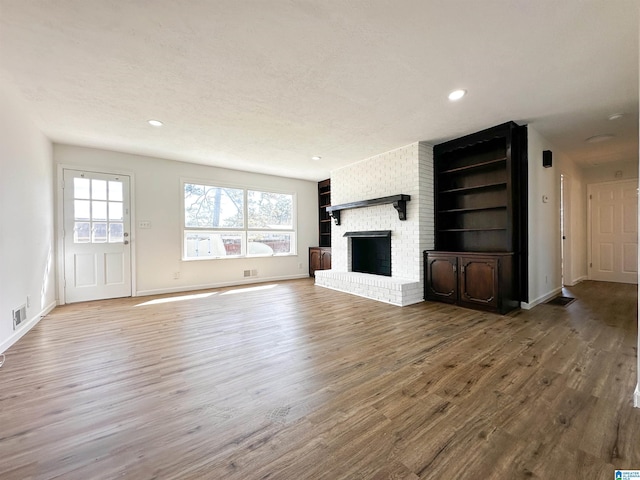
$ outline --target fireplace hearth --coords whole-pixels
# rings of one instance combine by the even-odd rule
[[[343,236],[351,238],[351,271],[392,277],[391,250],[391,231],[362,231],[360,232],[347,232]]]

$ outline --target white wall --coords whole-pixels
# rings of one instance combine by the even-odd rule
[[[560,291],[562,286],[561,273],[560,230],[559,214],[560,208],[560,170],[557,166],[559,155],[552,145],[529,124],[528,129],[528,222],[529,226],[528,241],[529,257],[528,261],[529,277],[529,301],[523,304],[523,308],[530,308],[551,298]],[[550,150],[554,152],[554,166],[550,168],[543,168],[542,163],[542,154],[543,150]],[[549,200],[543,202],[543,195]]]
[[[308,247],[318,245],[318,231],[317,183],[313,182],[198,165],[157,158],[122,153],[111,151],[56,144],[52,150],[56,165],[73,166],[94,171],[103,171],[133,174],[133,195],[134,205],[132,229],[132,243],[136,260],[135,289],[138,295],[152,294],[272,280],[308,277]],[[269,190],[295,193],[297,201],[298,256],[181,261],[182,178],[197,180],[207,180],[217,184],[262,188]],[[244,278],[244,270],[258,270],[257,277]],[[141,221],[150,222],[152,227],[148,229],[138,229],[137,224]],[[173,279],[176,272],[180,273],[180,279]]]
[[[40,318],[55,306],[53,182],[51,143],[24,114],[24,107],[5,91],[0,91],[0,336],[0,352],[4,351],[35,325]],[[30,301],[27,310],[26,322],[13,331],[12,310],[27,303],[27,296]]]
[[[633,161],[607,163],[597,166],[585,168],[583,169],[584,175],[584,180],[586,184],[617,181],[638,178],[638,160],[631,160]]]

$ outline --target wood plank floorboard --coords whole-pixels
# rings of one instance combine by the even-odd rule
[[[640,469],[640,409],[633,409],[632,398],[637,379],[637,286],[586,281],[563,292],[578,299],[566,307],[544,305],[503,316],[428,302],[401,308],[317,287],[311,279],[161,296],[89,302],[58,307],[6,352],[6,363],[0,370],[0,480],[48,479],[241,479],[354,479],[612,479],[615,469]]]

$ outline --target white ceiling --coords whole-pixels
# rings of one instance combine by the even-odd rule
[[[327,178],[332,169],[418,141],[437,143],[510,120],[531,125],[568,156],[586,166],[638,159],[638,21],[640,2],[633,0],[130,0],[0,0],[0,88],[17,95],[41,130],[55,142],[75,144],[313,180]],[[468,89],[468,96],[456,103],[448,102],[447,93],[456,88]],[[614,133],[615,139],[597,144],[584,143],[587,136]],[[160,119],[165,127],[149,127],[147,119]],[[626,113],[620,120],[609,121],[609,114]],[[312,161],[311,156],[322,155],[322,161]]]

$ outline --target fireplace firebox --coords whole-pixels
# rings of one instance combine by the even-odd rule
[[[391,253],[391,231],[362,231],[358,232],[347,232],[343,236],[351,238],[351,271],[356,272],[387,276],[392,276]]]

